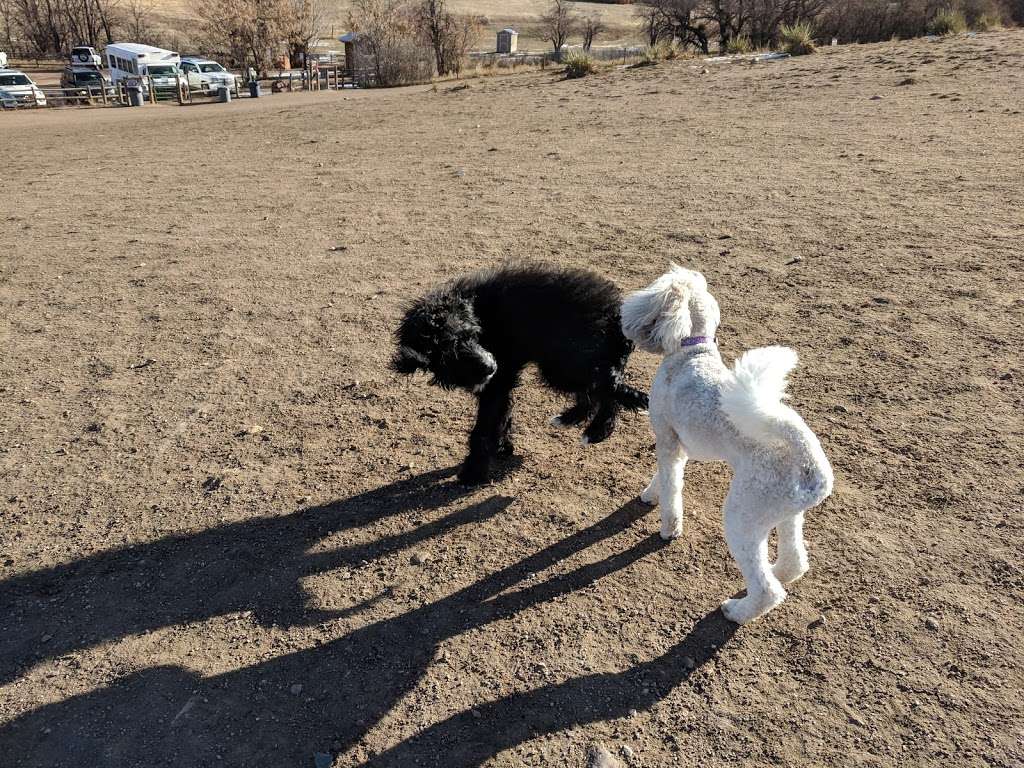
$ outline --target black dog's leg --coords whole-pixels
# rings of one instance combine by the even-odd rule
[[[469,438],[469,454],[458,476],[460,482],[467,485],[474,485],[484,482],[487,478],[493,458],[498,454],[503,431],[510,427],[511,394],[516,382],[516,375],[503,374],[500,370],[479,395],[477,419]]]
[[[608,438],[612,433],[615,427],[617,415],[620,407],[613,390],[609,387],[601,386],[595,394],[599,404],[593,419],[585,430],[582,439],[584,444],[598,443]]]
[[[509,407],[504,420],[501,426],[497,451],[497,455],[502,458],[507,458],[514,455],[514,446],[511,435],[512,431],[512,420],[511,407]]]
[[[649,406],[648,394],[627,385],[620,383],[616,386],[615,395],[617,400],[622,407],[628,410],[635,411],[647,410]]]
[[[550,422],[553,426],[560,427],[565,427],[574,426],[582,423],[591,417],[595,411],[595,406],[588,392],[581,392],[576,395],[576,403],[558,416],[554,417]]]
[[[598,443],[608,438],[614,430],[618,411],[624,406],[632,411],[647,407],[647,395],[624,384],[623,371],[628,353],[622,357],[619,365],[613,365],[603,371],[600,379],[594,387],[592,398],[598,402],[597,412],[584,432],[583,439],[584,444]]]

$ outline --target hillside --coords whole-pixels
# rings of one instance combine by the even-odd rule
[[[520,31],[520,49],[543,50],[550,45],[536,37],[534,30],[538,18],[549,7],[546,0],[451,0],[448,5],[453,11],[485,16],[488,21],[486,34],[481,38],[478,48],[483,51],[493,49],[496,32],[501,29],[510,26]],[[580,14],[600,16],[609,29],[598,39],[598,44],[635,44],[640,42],[639,27],[633,6],[582,2],[573,4]],[[151,5],[157,22],[167,31],[180,30],[182,20],[187,24],[194,18],[191,0],[152,0]],[[347,18],[349,3],[344,0],[328,0],[328,23],[324,31],[325,37],[334,37],[348,30]]]

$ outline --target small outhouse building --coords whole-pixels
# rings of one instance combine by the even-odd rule
[[[517,50],[517,44],[518,34],[516,30],[509,28],[505,28],[497,33],[497,53],[503,54],[515,53]]]

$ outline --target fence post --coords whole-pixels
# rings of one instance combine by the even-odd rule
[[[156,88],[155,83],[151,77],[149,91],[150,98],[151,105],[156,105],[157,101],[156,94]]]
[[[180,73],[176,73],[175,77],[176,87],[177,100],[179,105],[184,105],[182,85]]]
[[[101,97],[103,105],[107,106],[108,102],[105,82],[101,80]]]

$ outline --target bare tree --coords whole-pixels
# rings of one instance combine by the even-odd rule
[[[373,65],[378,85],[388,86],[428,80],[433,69],[433,52],[422,43],[422,38],[418,33],[415,10],[406,0],[353,0],[349,13],[349,25],[359,34],[359,46],[365,46]]]
[[[556,58],[561,59],[561,50],[577,27],[577,17],[570,3],[566,0],[553,0],[547,12],[540,17],[540,25],[539,30],[541,38],[550,42],[555,53]]]
[[[645,31],[654,42],[661,40],[677,42],[684,47],[690,46],[698,48],[705,53],[709,53],[709,38],[703,13],[703,0],[649,0],[648,4],[650,15],[645,17]]]
[[[716,27],[720,51],[724,51],[731,41],[743,35],[749,20],[751,10],[752,0],[708,0],[705,11],[705,18],[714,23]]]
[[[647,5],[637,5],[635,11],[636,15],[640,18],[642,30],[649,46],[656,45],[661,35],[660,19],[660,15],[657,9]]]
[[[483,19],[477,16],[453,14],[448,10],[446,0],[420,0],[416,10],[416,22],[421,36],[434,52],[436,70],[439,75],[460,74],[470,48],[476,43],[483,28]]]
[[[606,25],[600,17],[596,15],[591,15],[582,20],[581,28],[583,39],[583,47],[585,51],[589,52],[596,37],[607,29]]]
[[[13,37],[14,9],[12,0],[0,0],[0,32],[3,35],[4,47],[9,52],[13,50]]]
[[[207,46],[219,51],[241,67],[251,63],[262,77],[270,70],[275,58],[282,50],[287,38],[290,9],[287,0],[197,0],[194,9],[201,22]]]
[[[143,0],[127,0],[123,14],[123,28],[125,33],[132,41],[151,44],[155,43],[156,34],[153,28],[151,17],[153,7]]]
[[[111,42],[114,36],[116,21],[116,0],[5,0],[6,32],[9,41],[16,35],[27,43],[32,52],[37,56],[58,55],[66,54],[72,46],[80,44],[98,46],[101,41]]]
[[[295,61],[307,61],[311,49],[320,38],[327,22],[327,0],[285,0],[285,16],[284,25],[290,60]]]

